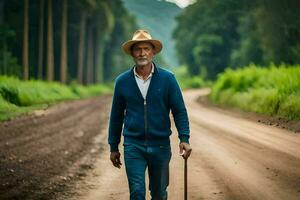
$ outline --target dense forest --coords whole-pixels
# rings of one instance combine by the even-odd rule
[[[178,53],[178,57],[181,63],[186,65],[191,75],[200,75],[207,79],[215,79],[218,73],[223,72],[226,67],[237,68],[248,65],[252,63],[259,65],[268,65],[272,63],[276,65],[283,63],[293,65],[300,63],[300,1],[296,0],[256,0],[252,1],[240,0],[198,0],[197,2],[187,7],[181,15],[177,17],[178,25],[174,31],[173,35],[177,42],[176,48]]]
[[[54,80],[64,83],[76,82],[85,84],[100,83],[113,80],[115,76],[133,64],[131,58],[122,53],[120,47],[123,42],[127,40],[138,26],[144,25],[139,22],[146,19],[154,25],[148,29],[157,31],[165,45],[171,41],[168,35],[162,35],[172,30],[175,23],[168,21],[177,15],[177,25],[173,33],[176,44],[177,57],[175,58],[172,53],[165,52],[165,58],[158,57],[159,61],[164,64],[163,60],[171,66],[179,60],[180,64],[186,65],[191,76],[200,75],[206,79],[214,80],[218,74],[228,67],[235,68],[246,66],[252,63],[267,66],[271,63],[293,65],[300,63],[300,1],[294,0],[256,0],[252,1],[240,0],[199,0],[181,11],[174,5],[161,1],[147,1],[147,5],[157,6],[162,5],[162,11],[167,17],[159,16],[160,22],[142,4],[135,4],[130,0],[80,0],[76,1],[60,0],[9,0],[0,0],[0,74],[16,76],[25,80],[29,79]],[[137,20],[130,14],[139,13]],[[167,23],[171,26],[163,25],[164,29],[160,25]],[[171,45],[167,46],[168,50],[172,49]],[[144,9],[146,12],[137,12]]]
[[[29,0],[0,0],[0,74],[15,76],[25,80],[32,79],[48,80],[49,81],[55,80],[64,83],[69,83],[73,81],[84,84],[100,83],[112,80],[116,75],[129,66],[132,62],[129,57],[121,52],[120,45],[126,40],[131,37],[132,32],[136,29],[136,23],[134,18],[128,14],[127,10],[124,8],[121,0],[80,0],[76,1],[60,0],[41,0],[37,1]]]

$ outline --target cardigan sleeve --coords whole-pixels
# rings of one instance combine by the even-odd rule
[[[109,134],[108,138],[108,142],[110,145],[110,152],[114,152],[118,151],[118,146],[120,142],[122,129],[124,116],[125,104],[124,100],[120,94],[120,85],[118,79],[117,79],[115,83],[113,96],[111,109],[109,123],[109,131],[108,129]]]
[[[175,125],[177,129],[180,142],[184,142],[189,143],[190,133],[189,125],[189,121],[187,111],[184,102],[181,90],[179,85],[176,79],[174,74],[172,74],[170,79],[169,90],[168,94],[171,111],[174,118]]]

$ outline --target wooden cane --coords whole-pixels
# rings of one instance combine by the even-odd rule
[[[187,158],[184,158],[184,200],[187,200]]]

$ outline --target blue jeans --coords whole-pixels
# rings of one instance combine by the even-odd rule
[[[146,146],[135,144],[124,144],[124,155],[126,171],[129,185],[130,193],[130,200],[145,200],[145,171],[148,166],[149,182],[149,188],[152,200],[167,200],[167,188],[169,184],[169,164],[171,157],[171,149],[170,145],[164,146]]]

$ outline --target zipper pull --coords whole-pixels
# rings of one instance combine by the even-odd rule
[[[146,99],[144,99],[144,105],[146,105]]]

